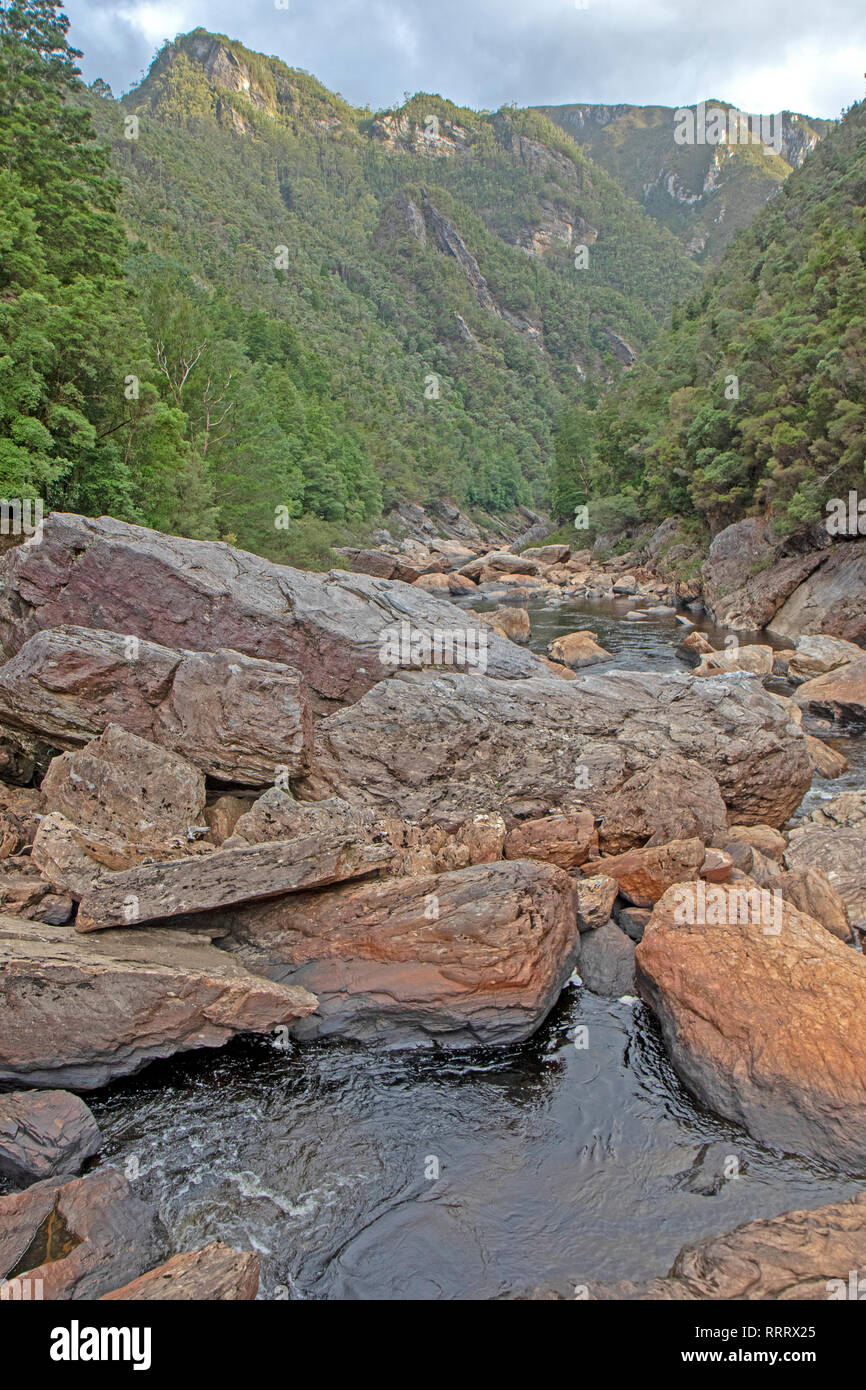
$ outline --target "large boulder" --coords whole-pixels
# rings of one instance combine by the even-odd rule
[[[548,645],[548,654],[552,660],[578,670],[588,666],[613,660],[612,654],[605,649],[596,641],[595,634],[589,630],[581,630],[557,637]]]
[[[184,834],[200,820],[206,800],[204,776],[199,769],[180,756],[111,724],[101,735],[83,747],[53,759],[41,788],[48,809],[59,812],[76,825],[135,841],[157,841]]]
[[[768,625],[788,597],[827,559],[828,551],[818,550],[803,554],[784,557],[769,535],[767,522],[760,518],[748,518],[726,527],[714,537],[702,569],[702,593],[707,610],[718,625],[736,631],[758,630]]]
[[[584,985],[592,992],[602,996],[614,998],[633,993],[635,974],[635,945],[614,921],[610,920],[598,928],[582,933],[579,970]]]
[[[115,1168],[108,1167],[64,1184],[47,1179],[18,1194],[0,1198],[0,1281],[0,1299],[92,1300],[146,1272],[165,1256],[166,1234],[156,1210],[135,1195],[126,1179]]]
[[[816,1209],[791,1211],[768,1219],[756,1220],[720,1236],[711,1236],[680,1251],[668,1275],[642,1285],[626,1282],[609,1285],[586,1285],[590,1300],[708,1301],[819,1301],[864,1298],[859,1282],[866,1267],[866,1192],[852,1198]]]
[[[101,1296],[101,1301],[250,1301],[257,1297],[260,1274],[260,1256],[255,1252],[237,1251],[217,1240],[205,1247],[173,1256],[169,1260],[119,1288]]]
[[[113,724],[184,756],[207,775],[233,783],[260,786],[272,783],[280,771],[295,776],[305,768],[312,732],[312,715],[307,688],[298,673],[283,665],[224,650],[211,653],[177,652],[153,643],[78,627],[36,633],[0,671],[0,719],[69,748],[87,742]]]
[[[807,681],[796,690],[794,698],[801,707],[810,709],[813,713],[830,718],[858,723],[866,722],[866,654],[859,659]]]
[[[671,888],[658,903],[636,953],[638,991],[658,1017],[667,1051],[680,1078],[704,1105],[740,1125],[762,1143],[861,1172],[866,1161],[866,960],[812,919],[770,893],[748,887],[748,881],[735,885],[681,884]]]
[[[25,1183],[59,1177],[70,1177],[79,1173],[86,1160],[98,1152],[101,1145],[101,1133],[92,1112],[79,1097],[62,1090],[21,1091],[0,1095],[0,1173],[16,1181]]]
[[[380,683],[358,703],[321,721],[317,733],[313,768],[305,795],[338,794],[348,801],[414,820],[461,821],[474,811],[495,810],[517,819],[580,803],[603,819],[599,836],[602,853],[617,853],[659,834],[655,843],[697,836],[710,840],[730,820],[778,825],[791,816],[811,783],[812,771],[803,734],[753,677],[735,676],[700,681],[688,676],[639,671],[613,671],[603,675],[586,673],[567,683],[555,677],[509,682],[466,675],[411,673]]]
[[[760,676],[770,675],[773,670],[774,657],[772,648],[766,645],[752,644],[745,644],[733,648],[727,647],[723,649],[703,654],[694,672],[695,676],[702,677],[723,675],[730,672],[741,671]]]
[[[699,838],[629,850],[621,855],[605,857],[583,865],[583,872],[588,875],[602,873],[618,881],[619,893],[635,906],[649,907],[656,903],[672,885],[697,878],[705,860],[705,847]]]
[[[10,654],[18,651],[36,631],[72,625],[107,630],[186,651],[215,652],[225,648],[300,670],[319,704],[352,702],[392,670],[381,658],[390,632],[405,622],[428,635],[454,630],[454,609],[449,603],[423,594],[416,586],[343,571],[322,575],[282,566],[222,543],[177,538],[105,517],[97,519],[56,512],[45,518],[39,543],[20,544],[3,559],[0,575],[0,642]],[[538,667],[538,659],[485,628],[487,671],[504,678],[530,676]],[[460,614],[462,628],[479,628],[475,615]]]
[[[556,864],[565,869],[574,868],[585,863],[590,855],[598,851],[598,838],[594,816],[589,811],[574,811],[570,813],[554,813],[542,818],[522,822],[507,834],[504,844],[504,854],[507,859],[536,859]]]
[[[866,824],[862,823],[837,827],[805,823],[791,832],[785,856],[785,864],[788,869],[794,870],[814,868],[824,874],[845,905],[850,924],[862,932],[866,932],[866,875],[863,870],[866,863]]]
[[[799,682],[808,681],[844,666],[853,661],[862,659],[864,655],[862,647],[837,637],[817,634],[807,634],[798,639],[795,651],[788,661],[787,673],[792,680]]]
[[[801,583],[776,613],[769,626],[772,633],[785,637],[796,637],[804,633],[823,633],[861,644],[866,640],[866,540],[840,542],[821,554],[823,563]]]
[[[577,894],[567,873],[551,865],[527,861],[502,861],[445,873],[346,885],[321,893],[294,894],[276,901],[218,914],[222,947],[236,954],[247,967],[276,980],[316,991],[319,1009],[292,1027],[293,1034],[301,1039],[336,1036],[395,1046],[418,1044],[452,1047],[513,1043],[528,1037],[543,1021],[570,975],[578,955]]]
[[[135,1073],[152,1060],[195,1048],[220,1046],[238,1033],[267,1033],[316,1009],[316,998],[304,989],[286,987],[248,973],[237,959],[215,948],[205,936],[160,927],[107,932],[97,937],[83,937],[66,929],[0,916],[0,1007],[5,1021],[0,1034],[0,1083],[92,1090],[119,1076]]]

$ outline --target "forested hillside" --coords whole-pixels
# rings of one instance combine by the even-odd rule
[[[651,216],[678,236],[689,253],[702,262],[715,262],[739,230],[749,225],[752,219],[833,126],[834,122],[791,112],[766,117],[765,125],[772,147],[750,138],[754,128],[743,125],[740,112],[728,102],[712,100],[704,103],[704,113],[725,112],[725,140],[718,143],[677,141],[677,107],[575,104],[537,108],[570,135],[595,162],[601,165]],[[697,107],[683,108],[698,116]]]
[[[80,86],[55,7],[37,2],[2,10],[2,199],[4,372],[0,384],[0,490],[7,495],[40,495],[52,506],[113,515],[196,536],[232,536],[247,547],[282,555],[305,534],[317,541],[377,519],[396,497],[442,498],[495,510],[546,499],[555,422],[563,410],[615,380],[652,339],[676,298],[697,282],[697,272],[672,236],[654,223],[540,114],[510,109],[480,115],[433,96],[415,96],[397,111],[376,114],[350,107],[308,75],[200,30],[162,49],[142,86],[118,104],[102,82]]]
[[[558,439],[554,489],[559,513],[567,516],[576,503],[603,496],[608,514],[621,517],[681,515],[691,526],[715,531],[748,513],[767,513],[782,536],[824,518],[826,501],[863,486],[866,436],[866,102],[855,106],[730,248],[706,288],[675,311],[672,329],[658,339],[620,387],[601,400],[596,410],[579,407],[569,413]]]

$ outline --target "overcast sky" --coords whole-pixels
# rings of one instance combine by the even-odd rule
[[[67,0],[72,43],[84,52],[82,67],[85,78],[105,77],[118,95],[137,82],[163,40],[202,26],[308,71],[356,105],[378,108],[401,102],[404,92],[436,92],[466,106],[494,109],[511,100],[521,105],[577,102],[685,105],[711,97],[727,100],[752,113],[788,109],[830,118],[864,95],[866,64],[866,0],[629,0],[240,0]]]

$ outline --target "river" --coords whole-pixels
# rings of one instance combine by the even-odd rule
[[[158,1204],[176,1249],[193,1248],[215,1239],[261,1251],[263,1298],[489,1299],[542,1287],[570,1293],[577,1284],[665,1275],[682,1245],[760,1217],[849,1197],[859,1189],[858,1177],[770,1151],[696,1104],[676,1079],[664,1055],[654,1020],[640,1002],[602,1000],[572,983],[533,1040],[506,1050],[454,1054],[386,1053],[335,1043],[292,1045],[284,1053],[259,1038],[153,1065],[140,1075],[87,1097],[105,1135],[102,1159],[122,1167],[141,1196]],[[591,626],[620,667],[687,670],[673,647],[683,629],[672,616],[624,620],[632,601],[570,604],[559,609],[530,608],[536,651],[560,633]],[[852,760],[849,772],[834,783],[815,781],[809,803],[866,782],[866,739],[849,734],[831,740]],[[736,1157],[739,1177],[715,1182],[720,1155]],[[571,1038],[577,1025],[588,1026],[589,1047],[577,1050]]]

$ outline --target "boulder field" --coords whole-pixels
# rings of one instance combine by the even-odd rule
[[[866,963],[854,946],[866,925],[862,877],[866,801],[850,791],[790,826],[818,766],[833,776],[845,759],[800,726],[815,715],[859,719],[863,659],[846,629],[796,636],[785,653],[757,644],[723,653],[689,638],[695,673],[618,670],[584,631],[556,640],[547,661],[526,649],[530,619],[514,602],[524,593],[588,591],[593,567],[555,543],[523,553],[414,544],[404,557],[357,551],[347,558],[371,573],[304,574],[217,543],[182,540],[110,520],[51,513],[35,538],[7,551],[0,572],[0,1087],[0,1172],[27,1190],[0,1199],[0,1279],[39,1275],[56,1298],[255,1298],[258,1258],[218,1244],[171,1255],[156,1222],[110,1168],[68,1180],[99,1153],[100,1133],[78,1096],[163,1058],[249,1034],[349,1040],[377,1048],[509,1046],[533,1035],[570,981],[609,998],[638,993],[656,1015],[675,1070],[697,1099],[765,1144],[852,1171],[866,1171]],[[774,613],[836,574],[837,561],[787,555],[759,593]],[[711,556],[709,581],[732,617],[756,614],[754,597],[729,590],[737,571],[730,537]],[[636,604],[651,596],[641,568],[608,573],[609,593]],[[452,602],[485,588],[501,606],[480,618]],[[781,1263],[778,1287],[800,1288],[807,1266]],[[798,686],[794,700],[763,688],[782,671]],[[107,1227],[130,1232],[116,1258],[106,1253]],[[748,537],[759,559],[769,542],[752,527]],[[829,1228],[852,1229],[842,1207]],[[473,640],[434,646],[441,633]]]

